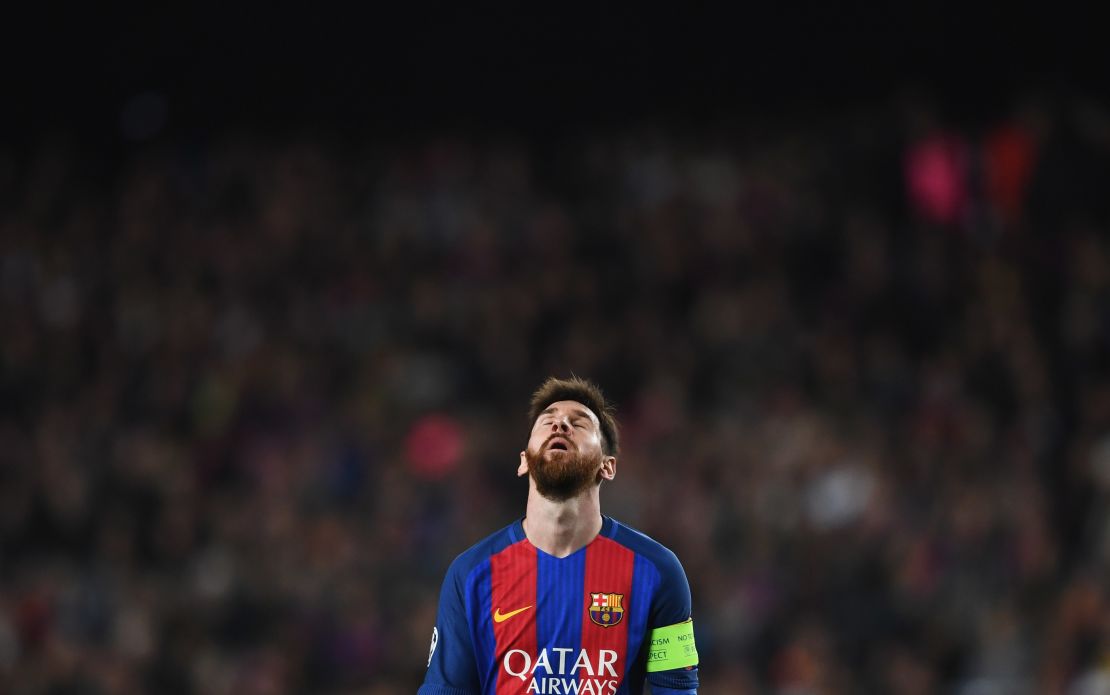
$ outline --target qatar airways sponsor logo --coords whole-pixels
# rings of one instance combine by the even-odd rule
[[[592,655],[585,649],[580,649],[575,657],[573,648],[543,648],[535,658],[528,652],[518,649],[510,649],[503,658],[502,667],[508,675],[528,684],[525,692],[540,695],[614,695],[620,683],[615,667],[617,651],[602,649]]]

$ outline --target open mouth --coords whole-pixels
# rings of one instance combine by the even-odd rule
[[[549,450],[556,450],[567,451],[569,450],[566,442],[560,439],[555,439],[557,440],[552,441],[548,447]]]

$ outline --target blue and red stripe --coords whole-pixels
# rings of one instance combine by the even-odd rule
[[[537,654],[536,614],[537,610],[537,549],[525,540],[511,545],[490,558],[491,574],[491,598],[493,609],[506,613],[527,607],[522,614],[500,622],[494,621],[493,628],[495,643],[493,664],[497,674],[495,695],[514,695],[521,692],[520,681],[514,679],[502,668],[500,659],[511,649],[518,649],[530,654]]]
[[[581,597],[586,567],[586,549],[582,549],[564,558],[558,558],[538,550],[538,586],[540,609],[536,616],[536,627],[539,640],[539,648],[548,648],[552,671],[557,674],[561,663],[566,671],[561,677],[574,679],[570,671],[581,648],[582,616],[579,612],[567,610],[567,606],[573,606]],[[554,652],[555,648],[570,649],[570,652]]]
[[[603,650],[608,650],[616,653],[616,661],[611,665],[618,680],[623,680],[628,659],[627,651],[629,631],[628,611],[641,597],[633,596],[631,592],[634,561],[634,552],[604,536],[598,536],[586,549],[586,562],[585,583],[582,588],[581,607],[582,625],[581,642],[583,647],[600,662],[595,664],[601,672],[593,674],[596,678],[603,679],[610,675],[601,663],[600,656]],[[624,612],[620,621],[612,625],[605,626],[594,622],[590,617],[591,593],[621,594],[623,598],[622,605]]]

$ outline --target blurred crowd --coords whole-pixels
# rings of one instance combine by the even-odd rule
[[[624,444],[616,481],[602,488],[602,510],[674,548],[691,580],[703,692],[751,695],[1110,693],[1110,116],[1095,103],[1059,99],[1030,101],[989,122],[950,123],[913,101],[803,118],[567,135],[550,142],[490,136],[359,143],[322,135],[268,139],[237,133],[134,145],[108,165],[62,134],[0,157],[0,692],[13,695],[408,693],[422,681],[441,577],[455,554],[523,514],[526,484],[514,476],[530,392],[549,374],[593,378],[617,404]]]

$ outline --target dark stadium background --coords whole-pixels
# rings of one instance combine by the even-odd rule
[[[982,117],[1004,107],[1018,88],[1036,86],[1058,90],[1105,87],[1106,69],[1098,23],[1080,9],[1019,5],[993,9],[974,3],[816,3],[760,4],[732,13],[702,4],[680,11],[601,2],[577,12],[563,9],[508,14],[494,4],[466,7],[420,2],[355,12],[339,7],[136,7],[78,8],[64,13],[25,7],[14,9],[3,27],[9,99],[4,113],[24,133],[56,128],[104,138],[128,97],[155,89],[170,100],[176,134],[245,125],[251,131],[310,127],[350,129],[359,134],[425,133],[430,129],[540,133],[571,128],[623,127],[643,119],[696,123],[742,114],[795,113],[866,103],[910,87],[927,88],[962,118]]]
[[[1102,24],[1074,7],[909,2],[666,9],[604,3],[525,14],[421,2],[401,8],[205,7],[11,8],[0,26],[0,630],[0,693],[405,693],[420,684],[440,577],[455,553],[522,513],[525,489],[513,476],[529,391],[550,373],[592,376],[617,403],[627,443],[616,483],[603,490],[603,509],[674,547],[692,580],[704,693],[915,693],[1091,695],[1110,691],[1110,108]]]

